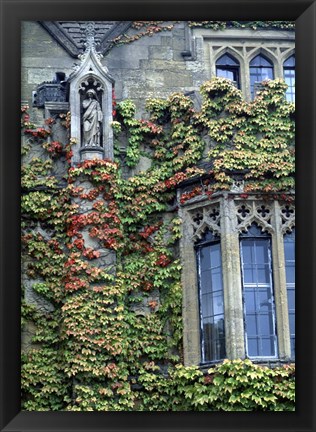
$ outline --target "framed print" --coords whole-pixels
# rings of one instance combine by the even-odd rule
[[[315,2],[293,0],[272,2],[214,1],[183,2],[99,1],[2,1],[1,90],[1,186],[1,431],[61,430],[148,431],[276,430],[314,431],[315,377],[313,373],[315,329],[314,262],[315,147]]]

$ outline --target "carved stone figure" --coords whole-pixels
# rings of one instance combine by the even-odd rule
[[[101,146],[100,140],[102,123],[103,119],[103,115],[100,104],[97,99],[96,93],[93,89],[89,89],[86,94],[86,99],[83,100],[82,105],[84,110],[82,118],[83,130],[83,135],[82,146]]]

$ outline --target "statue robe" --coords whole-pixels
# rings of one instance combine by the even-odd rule
[[[82,118],[83,122],[83,146],[101,146],[100,139],[100,128],[102,123],[103,117],[102,111],[99,102],[95,99],[85,99],[83,102],[83,107],[85,110]]]

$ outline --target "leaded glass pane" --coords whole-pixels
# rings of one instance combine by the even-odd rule
[[[254,290],[246,289],[245,290],[244,295],[244,299],[247,310],[250,313],[255,311],[256,309],[255,293]]]
[[[253,58],[250,62],[250,66],[263,67],[272,67],[272,63],[265,57],[261,55],[257,55],[257,56]]]
[[[255,84],[270,79],[274,79],[273,64],[267,59],[261,55],[257,55],[250,63],[250,83],[252,99],[254,96],[254,92]]]
[[[273,335],[274,330],[273,327],[273,322],[272,317],[270,313],[265,313],[267,314],[262,314],[258,315],[258,324],[259,322],[260,333],[264,336],[269,335]]]
[[[244,279],[245,283],[253,283],[253,282],[255,279],[255,267],[254,267],[250,265],[245,265],[244,268]]]
[[[234,71],[220,68],[217,68],[217,74],[216,72],[217,77],[219,77],[229,79],[232,81],[235,81],[235,75]]]
[[[262,265],[258,264],[257,267],[257,280],[258,284],[269,284],[270,278],[270,268],[269,264],[266,264]]]
[[[248,348],[247,346],[248,352],[248,356],[251,357],[258,357],[259,355],[259,348],[258,344],[259,340],[257,338],[249,337],[248,338]]]
[[[262,338],[261,343],[261,348],[262,352],[265,352],[265,355],[268,356],[272,357],[275,355],[274,338],[272,337],[268,337],[270,338]]]
[[[295,56],[294,55],[290,56],[284,63],[284,66],[287,67],[295,67]]]
[[[211,278],[212,282],[213,292],[221,292],[222,290],[222,280],[221,269],[214,269],[216,270],[212,270],[212,274]]]
[[[272,307],[272,302],[270,289],[264,288],[257,290],[257,294],[258,310],[261,312],[265,312],[268,310],[270,311]]]
[[[248,313],[246,317],[247,335],[248,333],[249,337],[253,336],[258,334],[258,328],[256,315]]]
[[[202,294],[209,293],[213,292],[212,291],[211,278],[211,270],[204,270],[206,271],[201,271],[200,275],[201,283],[202,291],[201,289]]]
[[[214,268],[219,268],[221,265],[220,245],[218,242],[217,244],[213,244],[211,248],[210,249],[210,253],[211,267]]]
[[[231,56],[227,54],[225,54],[219,58],[216,62],[216,65],[227,66],[225,65],[235,66],[239,66],[239,62]]]
[[[253,262],[254,261],[254,257],[253,255],[254,253],[254,249],[252,240],[244,240],[243,245],[243,259],[245,264],[249,264]]]
[[[291,309],[295,309],[295,294],[294,290],[288,290],[287,295],[288,293],[287,297],[288,301],[288,308]]]
[[[286,277],[287,285],[291,284],[295,284],[295,266],[291,263],[287,264],[286,265]]]
[[[226,54],[222,56],[216,61],[216,75],[219,77],[225,78],[235,82],[238,88],[240,88],[239,81],[239,62],[231,56],[227,54]]]
[[[286,91],[286,97],[287,101],[291,102],[295,102],[295,56],[293,55],[287,59],[284,63],[283,65],[284,71],[284,79],[288,87]]]

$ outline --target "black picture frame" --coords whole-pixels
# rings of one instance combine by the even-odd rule
[[[31,431],[105,431],[110,432],[137,431],[174,431],[286,431],[307,432],[316,430],[315,411],[315,330],[315,266],[315,183],[316,149],[315,118],[316,56],[316,1],[304,0],[188,0],[152,1],[122,0],[109,1],[101,0],[81,1],[75,0],[0,0],[1,28],[1,182],[1,313],[0,354],[1,358],[0,421],[0,430],[4,432]],[[181,20],[296,20],[296,43],[297,81],[296,97],[297,115],[297,234],[297,278],[299,285],[297,300],[297,399],[295,412],[251,413],[193,412],[113,412],[109,413],[93,412],[20,412],[20,216],[20,135],[18,126],[20,119],[20,24],[22,20],[89,20],[110,19],[117,20],[146,20],[150,19]]]

